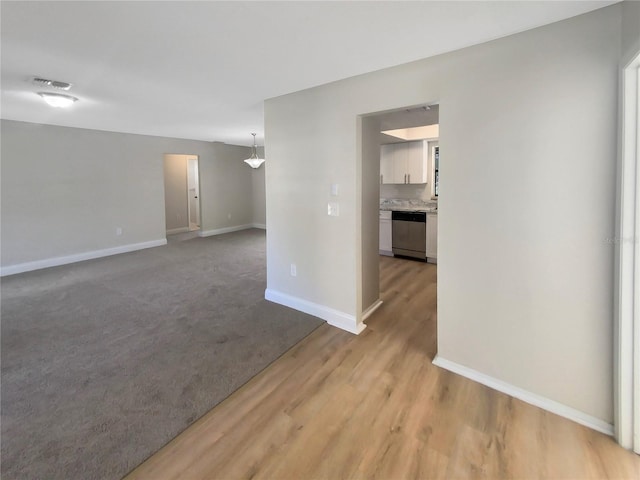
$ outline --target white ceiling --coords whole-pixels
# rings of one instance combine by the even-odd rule
[[[263,136],[263,100],[325,83],[439,54],[547,24],[609,5],[616,1],[468,2],[206,2],[55,2],[13,2],[1,1],[1,116],[5,119],[113,131],[250,145],[253,130]],[[70,109],[51,109],[34,93],[40,89],[28,82],[34,76],[74,83],[69,93],[81,99]]]

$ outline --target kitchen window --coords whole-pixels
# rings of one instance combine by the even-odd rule
[[[433,184],[433,189],[432,193],[434,197],[438,198],[439,188],[439,146],[435,146],[433,149],[433,179],[432,186]]]

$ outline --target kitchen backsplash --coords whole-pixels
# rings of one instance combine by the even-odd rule
[[[421,200],[427,202],[431,202],[431,192],[428,184],[405,185],[383,184],[380,187],[380,195],[381,199],[394,199],[417,200]]]

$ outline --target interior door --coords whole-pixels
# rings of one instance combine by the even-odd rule
[[[190,230],[196,230],[200,228],[200,215],[199,186],[198,163],[197,157],[188,158],[187,167],[188,199],[189,227]]]

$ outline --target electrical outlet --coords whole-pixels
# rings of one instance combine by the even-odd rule
[[[231,212],[230,214],[229,212],[227,215],[228,220],[231,220],[232,216]]]
[[[117,227],[116,230],[116,235],[118,236],[122,235],[122,229],[121,227]]]
[[[292,277],[296,277],[297,275],[297,267],[295,263],[292,263],[290,266],[290,274]]]
[[[331,216],[339,216],[339,203],[337,202],[329,202],[328,205],[328,215]]]

